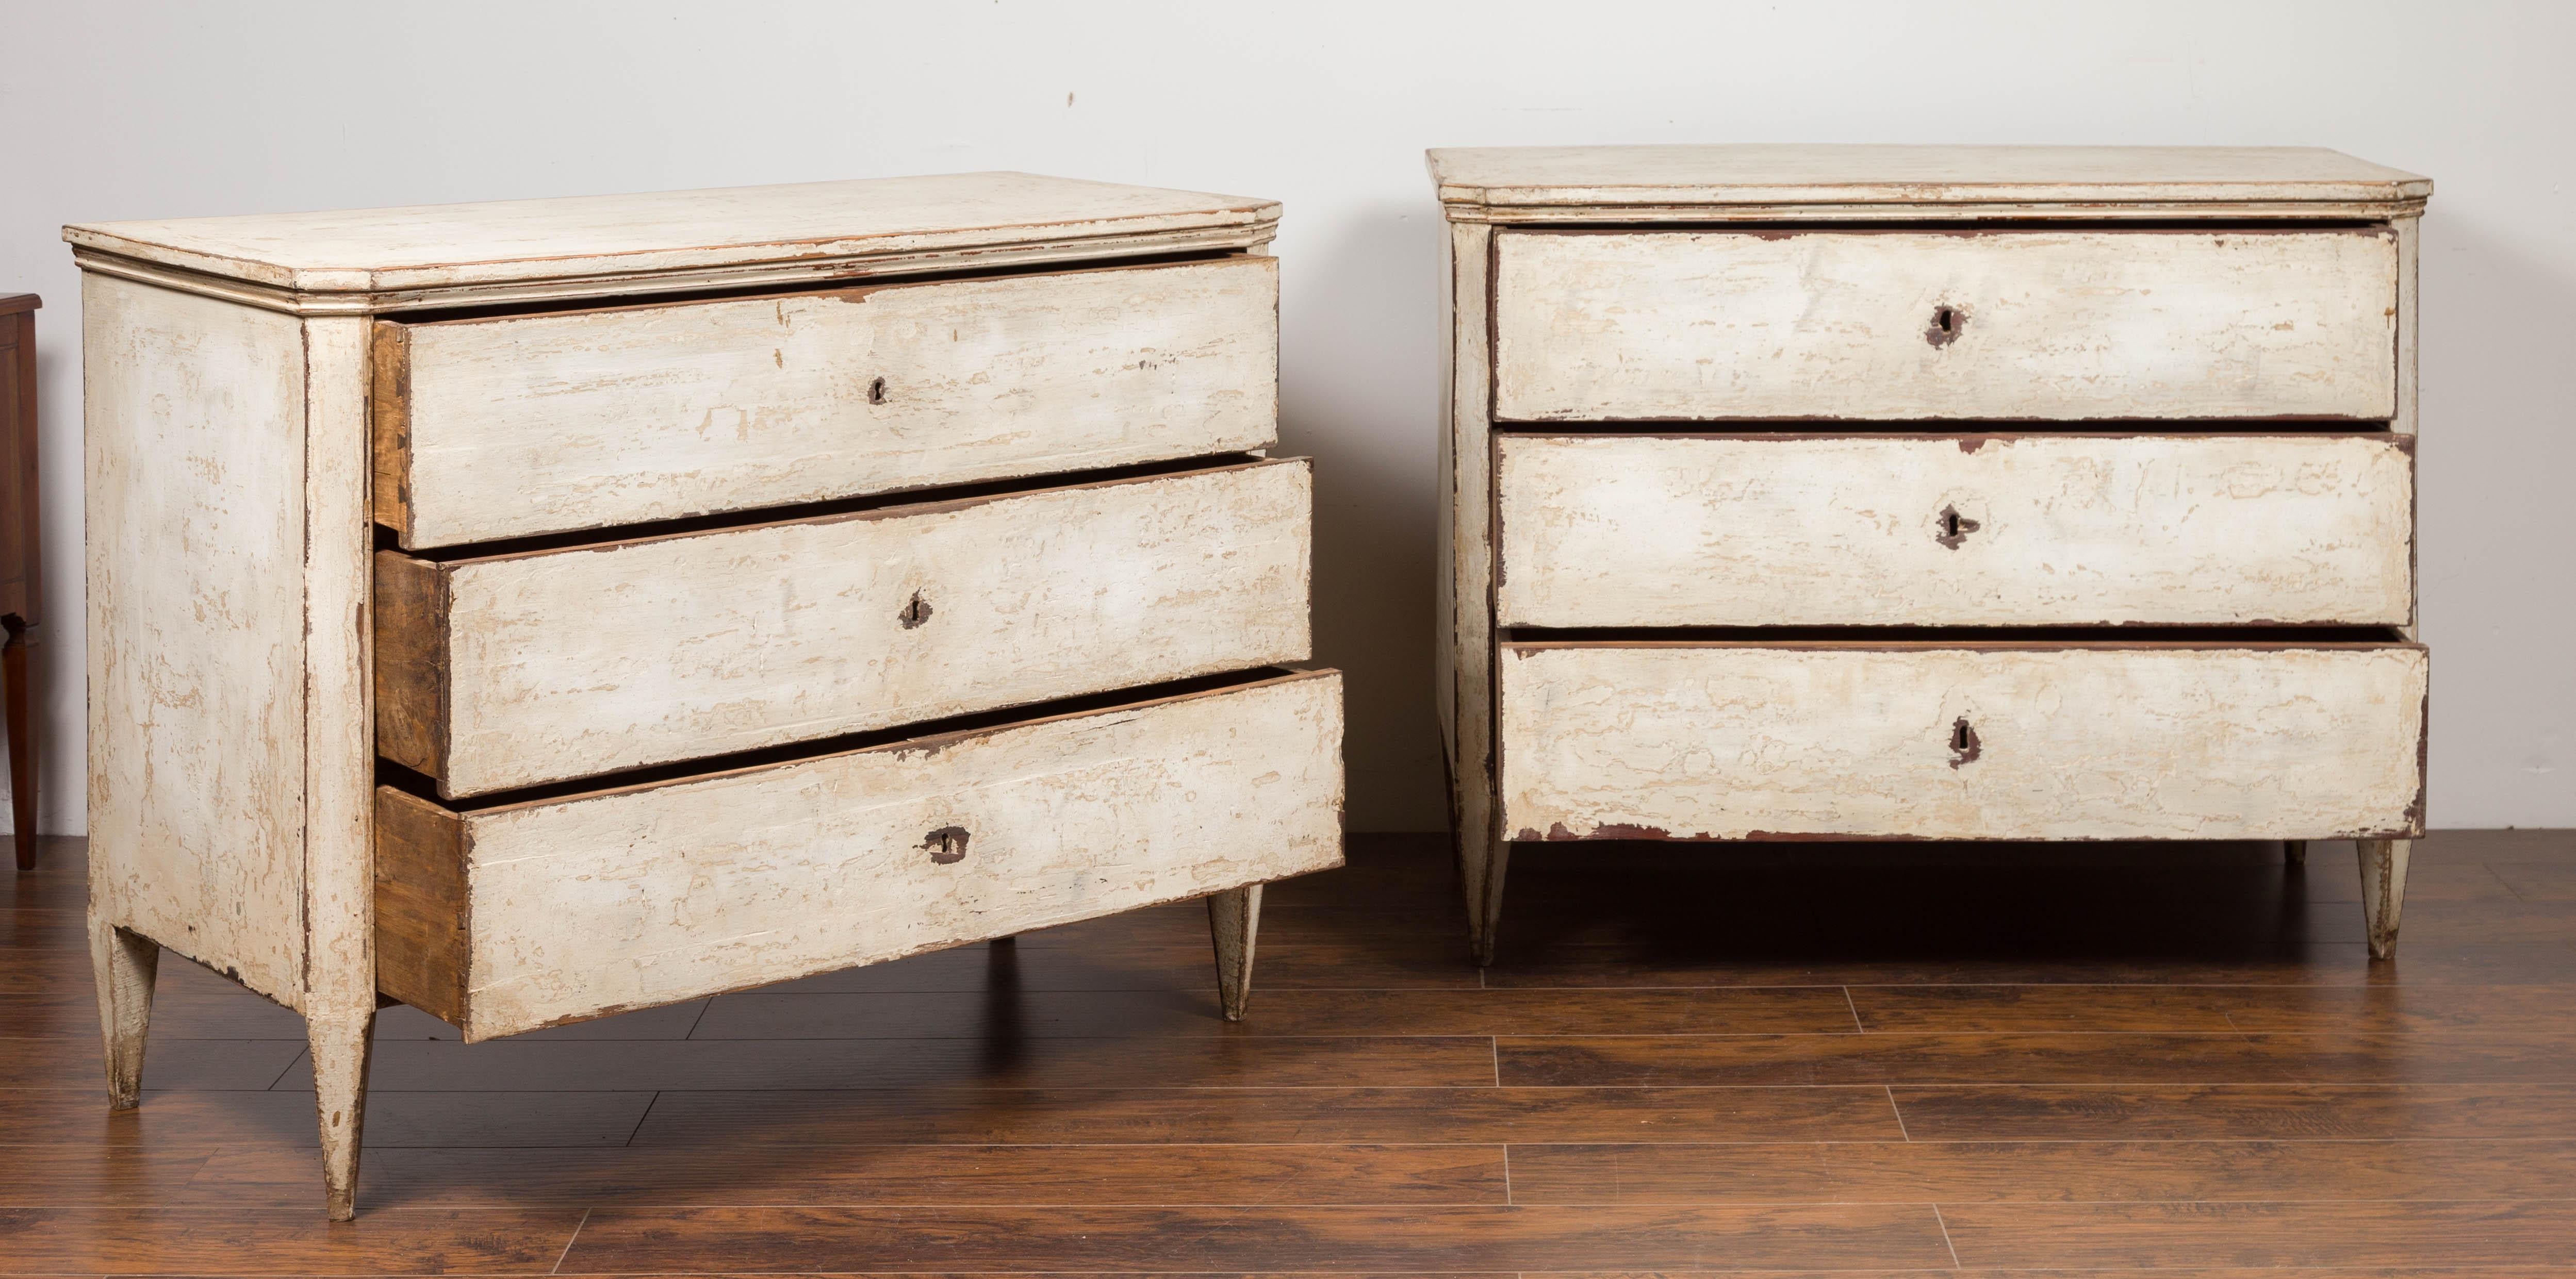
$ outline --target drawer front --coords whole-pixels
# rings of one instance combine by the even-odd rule
[[[2416,645],[2072,646],[1670,644],[1505,644],[1499,662],[1504,827],[1515,839],[1815,837],[1973,839],[2188,839],[2401,837],[2421,832],[2427,655]]]
[[[378,554],[378,752],[439,780],[444,795],[468,795],[1308,658],[1311,472],[1305,459],[1277,460],[1014,495],[919,505],[583,548],[433,563],[387,550]]]
[[[1211,893],[1341,864],[1341,679],[1327,670],[1174,698],[650,786],[461,813],[389,788],[377,794],[377,916],[380,984],[386,993],[453,1022],[473,1040],[628,1008],[657,1005]]]
[[[2309,623],[2407,625],[2412,611],[2413,438],[2379,434],[2090,436],[1501,436],[1496,448],[1503,626],[1967,625]]]
[[[2393,232],[2374,230],[2172,232],[1502,233],[1496,237],[1495,415],[1502,420],[2390,418],[2395,410],[2397,255]]]
[[[861,288],[824,293],[377,327],[376,514],[409,547],[427,547],[1259,448],[1274,441],[1276,426],[1277,270],[1274,258],[1241,257],[1187,264]]]

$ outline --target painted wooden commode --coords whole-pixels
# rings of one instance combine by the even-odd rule
[[[164,946],[304,1014],[310,1031],[331,1214],[352,1214],[368,1043],[379,1001],[412,1004],[479,1040],[1182,899],[1208,899],[1223,1014],[1242,1016],[1264,882],[1341,863],[1341,680],[1310,657],[1310,466],[1262,454],[1276,439],[1276,203],[1004,173],[678,193],[66,228],[84,279],[89,525],[91,920],[113,1104],[137,1104],[155,963]]]
[[[1490,963],[1511,843],[1587,839],[2253,839],[2358,841],[2371,953],[2394,946],[2410,838],[2421,833],[2428,660],[2413,631],[2416,233],[2430,182],[2328,151],[2289,149],[1677,146],[1434,150],[1429,161],[1451,228],[1440,692],[1474,950]]]

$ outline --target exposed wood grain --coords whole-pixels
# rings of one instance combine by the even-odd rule
[[[374,915],[377,943],[377,983],[383,993],[450,1023],[461,1021],[465,1011],[468,902],[466,823],[455,814],[429,802],[387,787],[376,790]]]
[[[1339,675],[1322,672],[947,737],[917,740],[684,781],[471,811],[463,815],[468,933],[462,1030],[475,1040],[617,1009],[669,1002],[1240,887],[1340,864],[1342,702]],[[937,831],[960,831],[943,858],[924,851]]]
[[[2061,232],[1565,233],[1509,231],[1496,236],[1495,417],[1515,421],[1631,419],[2063,419],[2316,417],[2385,420],[2395,412],[2398,256],[2392,232],[2365,229],[2285,232]]]
[[[411,207],[77,225],[63,231],[88,270],[149,270],[260,304],[317,313],[351,313],[796,282],[967,266],[980,268],[1254,246],[1270,240],[1280,209],[1273,201],[1012,173],[979,173]]]
[[[451,578],[432,563],[389,550],[375,553],[372,563],[374,752],[415,771],[435,775],[449,754],[450,667],[445,643],[452,630]]]
[[[301,324],[275,314],[94,275],[84,278],[83,343],[87,466],[90,812],[93,915],[103,924],[132,929],[290,1006],[301,1006],[306,976],[305,720],[306,356]]]
[[[1253,884],[1209,895],[1206,900],[1218,979],[1218,1002],[1224,1022],[1240,1023],[1244,1018],[1256,953],[1263,885]]]
[[[397,373],[378,372],[406,397],[378,422],[379,485],[391,460],[405,547],[431,547],[910,489],[1266,448],[1277,436],[1277,266],[1274,258],[1241,256],[1216,261],[847,289],[830,292],[379,326],[399,333]]]
[[[439,565],[451,602],[444,636],[449,754],[433,772],[446,796],[460,796],[1310,657],[1311,465],[1301,458],[1276,460],[1010,495],[904,506],[582,548],[459,560]],[[431,677],[389,671],[387,696],[436,687]],[[394,712],[396,724],[438,713],[416,706]],[[387,667],[409,653],[398,648],[378,654]]]
[[[1492,452],[1491,229],[1464,225],[1449,228],[1449,287],[1444,292],[1448,362],[1445,381],[1447,417],[1441,436],[1445,517],[1440,523],[1439,586],[1435,669],[1452,799],[1452,823],[1468,920],[1470,952],[1479,964],[1491,964],[1509,849],[1501,837],[1495,779],[1493,612],[1495,564]]]
[[[2177,647],[1849,644],[1800,648],[1729,644],[1582,644],[1505,644],[1501,664],[1505,825],[1519,838],[1742,838],[1753,834],[1954,838],[2321,838],[2420,829],[2426,654],[2416,645]]]
[[[369,430],[371,474],[370,509],[375,522],[395,531],[407,546],[412,535],[408,479],[411,468],[410,392],[410,325],[377,321],[372,325],[370,345]]]
[[[1499,439],[1500,622],[1517,626],[1992,625],[2330,623],[2406,626],[2412,610],[2414,481],[2411,439],[2374,433],[2276,435],[1736,436],[1506,436]]]

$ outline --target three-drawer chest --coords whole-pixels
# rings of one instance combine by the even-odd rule
[[[412,1004],[479,1040],[1187,898],[1208,900],[1223,1014],[1242,1015],[1264,882],[1341,863],[1341,681],[1310,658],[1311,471],[1303,459],[1266,457],[1277,427],[1276,203],[1005,173],[681,193],[67,227],[82,268],[87,436],[91,923],[113,1104],[136,1105],[157,954],[167,947],[305,1015],[333,1216],[352,1213],[368,1044],[379,1002]]]
[[[2430,182],[2325,150],[1678,146],[1434,150],[1430,163],[1449,222],[1449,349],[1440,692],[1473,948],[1490,963],[1513,842],[1598,839],[2281,840],[2357,840],[2372,954],[2394,945],[2410,838],[2422,832],[2428,660],[2415,635],[2414,488],[2417,230]]]

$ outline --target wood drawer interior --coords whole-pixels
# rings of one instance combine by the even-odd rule
[[[1970,641],[1885,638],[1810,641],[1782,635],[1726,639],[1506,640],[1498,652],[1500,802],[1508,838],[2310,839],[2407,837],[2421,832],[2428,662],[2422,646],[2393,638],[2335,641],[2279,637],[2072,642],[2060,637]]]
[[[377,753],[434,780],[446,797],[478,794],[1309,657],[1312,469],[1303,458],[1160,469],[1097,482],[922,503],[866,503],[820,515],[607,541],[445,555],[379,551],[375,560]]]
[[[1942,229],[1506,230],[1494,236],[1493,415],[1500,421],[2317,419],[2386,420],[2395,414],[2399,281],[2394,231],[2381,224],[2170,229]]]
[[[376,792],[375,913],[381,991],[453,1023],[471,1040],[743,988],[1321,870],[1341,864],[1343,702],[1338,672],[1266,670],[847,740],[785,757],[604,787],[565,786],[458,804],[385,785]]]
[[[827,290],[375,324],[373,405],[375,519],[415,549],[1262,448],[1277,434],[1277,260],[1238,254],[1150,264],[862,285]]]
[[[2387,431],[2294,433],[1726,434],[1497,434],[1498,624],[1506,627],[2031,626],[2099,624],[2409,624],[2413,612],[2414,439]]]

